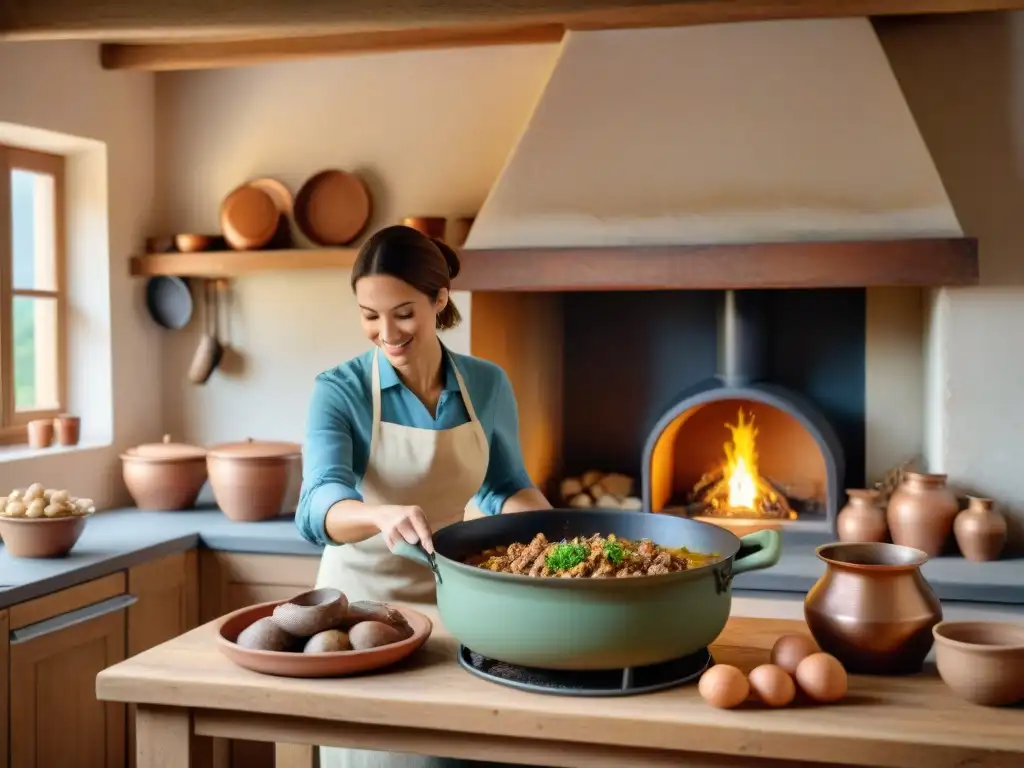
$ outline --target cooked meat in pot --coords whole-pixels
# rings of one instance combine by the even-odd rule
[[[719,556],[693,552],[683,548],[669,548],[661,547],[646,539],[635,542],[611,534],[606,537],[599,534],[552,543],[540,532],[528,544],[518,543],[487,550],[466,560],[468,564],[496,572],[545,577],[578,578],[614,578],[656,575],[687,570],[716,562]]]

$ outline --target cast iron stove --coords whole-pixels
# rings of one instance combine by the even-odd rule
[[[649,693],[694,682],[715,662],[706,648],[694,654],[658,664],[634,668],[586,671],[541,669],[515,665],[487,658],[461,645],[458,654],[460,665],[482,679],[530,692],[568,696],[585,696],[590,697],[631,695]]]

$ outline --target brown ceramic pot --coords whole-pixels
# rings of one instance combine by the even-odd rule
[[[957,544],[964,557],[969,560],[979,562],[997,560],[1007,541],[1008,532],[1005,518],[995,509],[993,500],[987,498],[969,497],[968,506],[956,516],[954,523],[954,532]]]
[[[919,672],[933,643],[932,627],[942,619],[942,605],[919,570],[928,557],[923,551],[887,543],[840,543],[818,547],[817,556],[827,564],[826,572],[805,597],[805,619],[812,635],[822,650],[837,657],[849,672],[863,674],[909,674]]]
[[[243,442],[221,445],[210,448],[207,457],[207,466],[211,487],[218,506],[227,517],[238,522],[254,522],[277,517],[284,512],[290,489],[301,468],[301,445],[288,442],[260,442],[250,438]]]
[[[848,501],[837,517],[837,533],[841,542],[886,542],[888,531],[885,513],[880,505],[880,491],[873,489],[847,489]]]
[[[887,511],[887,521],[893,543],[922,550],[930,557],[936,557],[942,553],[952,533],[954,521],[960,508],[955,495],[946,485],[946,475],[907,472],[901,484],[890,498]]]
[[[199,493],[207,478],[206,451],[200,447],[182,443],[172,443],[170,435],[165,435],[161,443],[145,444],[128,450],[121,455],[123,478],[129,492],[139,509],[157,511],[185,510],[194,507]]]

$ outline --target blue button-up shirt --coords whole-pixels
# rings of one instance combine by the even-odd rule
[[[360,485],[367,466],[372,420],[371,376],[373,349],[317,376],[310,402],[303,453],[303,484],[295,521],[304,539],[319,545],[335,544],[324,530],[328,508],[344,498],[361,500]],[[470,421],[448,354],[454,359],[489,443],[489,461],[485,479],[473,500],[483,514],[499,514],[506,500],[520,490],[533,486],[524,466],[519,440],[517,407],[509,379],[500,367],[488,361],[444,350],[445,382],[434,417],[416,396],[403,384],[385,355],[379,355],[382,421],[416,428],[442,430],[457,427]]]

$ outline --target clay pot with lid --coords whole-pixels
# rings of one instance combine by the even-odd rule
[[[960,509],[956,496],[946,485],[946,474],[930,474],[907,471],[902,482],[890,498],[887,511],[887,520],[893,543],[922,550],[930,557],[939,556],[945,548],[953,531],[954,521]]]
[[[154,511],[169,511],[190,509],[194,507],[199,493],[207,478],[206,450],[198,446],[172,442],[170,435],[164,435],[162,442],[142,445],[127,450],[121,455],[123,480],[138,509]]]
[[[837,517],[837,532],[839,540],[843,542],[886,542],[888,530],[885,512],[880,505],[880,491],[873,489],[847,489],[848,501]]]
[[[1006,520],[995,508],[993,500],[985,498],[969,497],[968,506],[956,516],[954,523],[954,533],[959,549],[966,559],[977,562],[991,561],[998,559],[1007,541],[1008,532]]]
[[[240,522],[254,522],[274,518],[282,514],[295,480],[301,477],[301,445],[288,442],[259,441],[249,438],[242,442],[217,445],[208,450],[206,459],[210,485],[219,508],[230,519]]]

